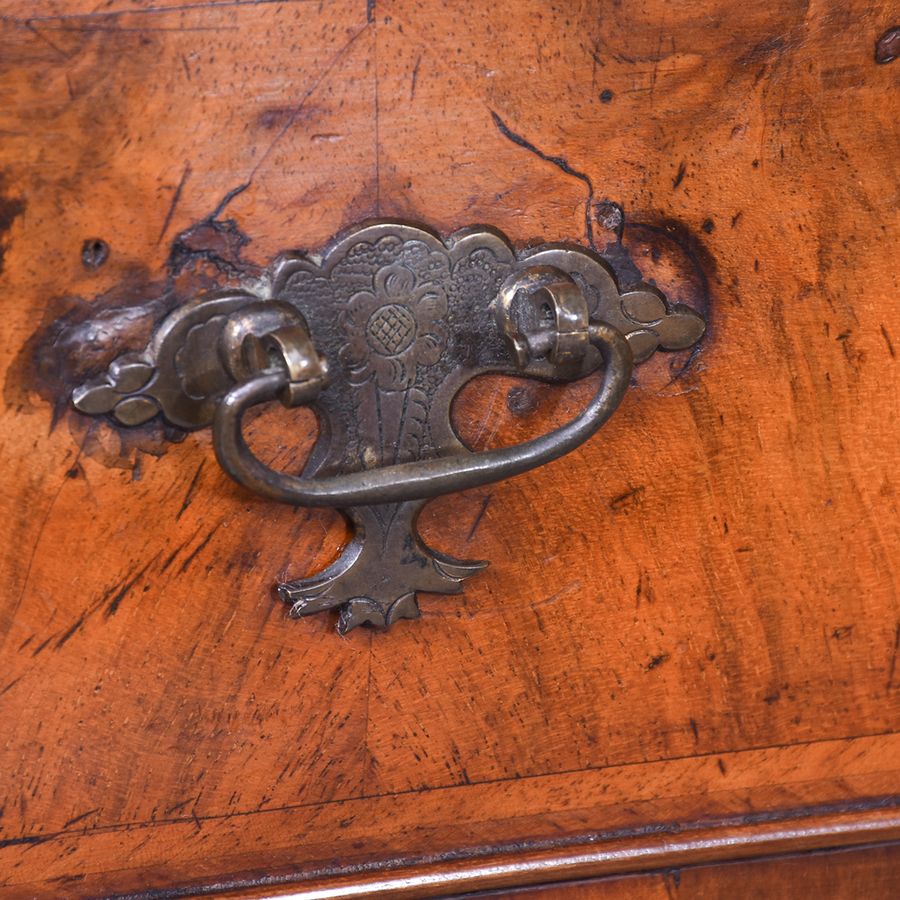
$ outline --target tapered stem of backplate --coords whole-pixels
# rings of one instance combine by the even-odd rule
[[[298,618],[334,608],[341,610],[337,629],[343,634],[362,623],[385,629],[400,618],[418,618],[420,612],[415,594],[420,591],[442,594],[459,594],[462,590],[463,581],[486,567],[488,562],[459,560],[429,548],[418,534],[416,522],[424,501],[414,501],[353,508],[346,511],[354,524],[355,535],[337,561],[315,576],[278,585],[278,596],[291,605],[290,614]]]

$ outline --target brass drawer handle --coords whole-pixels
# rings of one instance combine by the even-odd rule
[[[590,325],[590,341],[602,353],[605,365],[602,386],[588,407],[573,421],[539,438],[514,446],[473,454],[466,452],[323,478],[304,478],[276,472],[259,461],[252,453],[240,433],[243,414],[252,406],[276,399],[292,384],[285,368],[268,369],[231,389],[217,406],[213,426],[215,452],[220,465],[234,479],[257,494],[293,505],[339,507],[397,503],[424,499],[479,486],[526,472],[570,452],[592,436],[614,412],[624,395],[633,366],[632,351],[620,332],[602,322]]]
[[[206,295],[168,314],[143,353],[119,356],[106,373],[75,390],[72,403],[85,414],[109,414],[122,425],[138,424],[159,413],[175,425],[190,429],[212,425],[218,463],[238,482],[266,498],[297,505],[339,507],[355,524],[355,536],[336,562],[314,577],[278,585],[295,618],[338,607],[341,634],[362,623],[385,628],[397,619],[418,617],[417,590],[452,594],[487,563],[453,559],[426,546],[416,531],[417,515],[428,498],[518,475],[575,449],[597,431],[621,403],[634,366],[659,348],[683,349],[703,334],[704,320],[688,307],[668,304],[659,292],[645,284],[621,293],[606,263],[580,247],[556,245],[517,255],[499,233],[483,230],[462,231],[445,242],[426,230],[401,223],[379,223],[352,230],[320,258],[290,254],[281,257],[255,287]],[[604,373],[596,395],[580,415],[550,433],[518,445],[472,454],[458,439],[450,425],[450,403],[463,384],[479,373],[496,372],[560,381],[573,381],[602,367]],[[254,456],[244,440],[241,421],[248,408],[277,399],[287,406],[311,404],[320,418],[320,434],[302,476],[274,471]]]

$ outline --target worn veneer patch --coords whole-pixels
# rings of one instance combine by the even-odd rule
[[[226,205],[247,186],[243,185],[228,192],[213,212],[179,232],[172,240],[163,278],[154,278],[144,266],[128,266],[117,285],[89,299],[73,295],[60,295],[48,298],[38,327],[22,346],[6,373],[2,394],[6,405],[25,415],[37,412],[41,405],[34,402],[35,396],[52,408],[51,430],[64,420],[83,453],[109,467],[134,468],[137,451],[160,456],[168,443],[184,439],[184,432],[157,419],[137,428],[113,428],[108,422],[98,427],[70,409],[71,392],[76,386],[104,371],[112,360],[127,350],[143,350],[155,328],[173,309],[202,294],[239,279],[257,277],[262,269],[241,257],[250,240],[232,218],[221,218]],[[105,262],[111,249],[104,237],[87,238],[82,246],[82,262],[87,269],[99,268]],[[0,201],[0,227],[25,208],[19,200]],[[0,235],[0,263],[3,245]]]

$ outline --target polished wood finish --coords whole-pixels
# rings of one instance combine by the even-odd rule
[[[888,4],[593,3],[294,2],[50,3],[39,17],[25,0],[0,3],[0,214],[4,308],[0,568],[0,881],[9,896],[96,896],[112,892],[316,879],[337,885],[362,863],[378,874],[428,871],[476,871],[479,859],[555,858],[540,880],[633,871],[633,858],[614,862],[622,839],[652,868],[678,864],[659,835],[689,833],[795,835],[752,854],[894,839],[900,780],[900,650],[898,484],[900,334],[896,300],[899,64],[876,62],[875,44],[894,24]],[[207,431],[178,442],[156,425],[125,434],[65,410],[71,384],[145,338],[164,311],[199,290],[254,274],[284,247],[318,248],[341,228],[367,216],[409,217],[446,233],[477,222],[497,226],[517,242],[578,240],[707,314],[711,327],[698,353],[661,356],[639,369],[628,397],[599,437],[565,460],[493,487],[434,501],[423,514],[423,532],[433,545],[493,561],[460,598],[422,597],[424,618],[381,635],[358,630],[341,640],[325,616],[289,622],[270,585],[324,566],[348,537],[338,514],[281,507],[246,494],[215,466]],[[456,402],[457,427],[473,447],[496,446],[542,432],[586,402],[596,382],[561,388],[494,378],[475,381]],[[316,428],[309,413],[271,409],[252,423],[257,452],[282,467],[300,466]],[[597,858],[566,875],[564,845],[595,847]],[[494,884],[467,874],[466,890]]]
[[[892,900],[900,894],[900,844],[890,844],[862,850],[840,850],[757,860],[712,867],[704,866],[637,876],[630,876],[508,891],[482,893],[478,897],[504,897],[513,900],[672,900],[679,897],[694,900],[792,900],[815,897],[821,900],[843,900],[847,898],[865,898],[869,900]]]
[[[175,884],[199,887],[215,873],[217,883],[241,894],[252,888],[271,894],[328,888],[338,896],[372,892],[416,896],[525,884],[808,849],[900,839],[900,813],[890,793],[897,785],[891,765],[900,753],[900,737],[890,736],[696,757],[386,795],[303,804],[257,813],[196,817],[182,815],[123,827],[70,828],[27,843],[27,853],[8,848],[14,885],[31,871],[40,872],[46,893],[28,883],[34,896],[51,896],[76,873],[78,891],[89,896]],[[109,872],[110,860],[129,860],[128,872]],[[422,848],[410,859],[410,846]]]

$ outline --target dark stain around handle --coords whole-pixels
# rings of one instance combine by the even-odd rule
[[[98,423],[84,424],[78,416],[66,416],[73,387],[106,368],[124,349],[139,349],[145,345],[155,326],[174,308],[185,303],[199,292],[213,290],[222,285],[202,272],[189,271],[180,277],[154,281],[142,267],[124,270],[122,280],[108,291],[88,299],[72,295],[49,298],[41,321],[34,332],[24,343],[5,373],[2,396],[4,402],[23,415],[34,414],[42,408],[34,402],[36,396],[51,406],[51,429],[64,420],[74,439],[81,447],[83,455],[109,467],[135,469],[141,452],[160,457],[170,443],[182,441],[185,433],[160,421],[135,428],[114,430],[115,440],[103,439]]]
[[[90,298],[68,295],[48,298],[41,323],[23,346],[7,371],[3,391],[3,400],[25,414],[35,411],[31,398],[34,393],[53,406],[51,428],[56,425],[68,407],[72,388],[94,374],[101,373],[122,350],[143,348],[155,326],[176,306],[187,302],[193,296],[225,286],[225,279],[258,274],[261,269],[242,259],[241,252],[250,241],[234,220],[220,218],[228,204],[248,186],[243,183],[227,192],[214,211],[176,235],[171,246],[163,279],[153,279],[143,267],[118,261],[123,276],[112,289]],[[166,442],[183,439],[183,433],[169,426],[119,432],[125,445],[140,437],[140,450],[161,454]],[[89,269],[97,269],[109,260],[110,248],[105,240],[94,236],[84,241],[81,252],[82,264]],[[0,178],[0,260],[2,264],[3,232],[25,209],[23,200],[3,197]],[[110,464],[122,466],[124,459],[114,458]],[[124,455],[131,451],[123,445]]]
[[[660,285],[670,301],[685,304],[698,311],[707,321],[707,330],[704,341],[689,349],[671,355],[669,365],[673,381],[681,378],[690,370],[712,335],[712,294],[710,284],[716,273],[716,261],[699,234],[684,222],[644,211],[637,220],[626,215],[622,205],[604,198],[594,204],[593,213],[600,227],[616,236],[599,253],[612,266],[619,284],[625,288],[641,282],[656,284],[655,271],[659,266],[672,272],[671,282],[678,286],[673,292],[667,284]],[[707,217],[698,229],[708,236],[715,231],[715,222]]]
[[[228,203],[247,187],[244,183],[228,193],[213,213],[182,230],[172,241],[164,279],[155,282],[144,269],[126,267],[120,282],[110,292],[88,299],[71,296],[51,298],[42,321],[6,373],[4,400],[26,413],[35,411],[30,398],[33,391],[53,407],[52,425],[56,425],[68,407],[72,387],[103,367],[124,348],[142,346],[153,327],[173,308],[199,292],[220,288],[227,279],[258,274],[260,268],[242,258],[242,252],[250,241],[234,220],[220,218]],[[644,253],[667,258],[686,279],[678,302],[686,302],[708,317],[709,295],[707,276],[716,269],[698,239],[686,227],[668,220],[650,223],[627,220],[620,204],[605,200],[591,204],[591,211],[598,224],[618,237],[601,251],[623,287],[646,278],[635,263]],[[132,444],[138,440],[140,451],[161,454],[168,442],[184,438],[177,429],[153,427],[123,432],[121,454],[103,458],[103,463],[122,467],[133,454]],[[536,386],[512,387],[507,398],[508,409],[517,417],[526,417],[541,404]],[[82,247],[82,261],[86,268],[97,268],[108,261],[110,249],[101,238],[88,238]],[[24,211],[24,201],[0,198],[0,230]],[[682,353],[673,358],[679,377],[688,369],[695,355]],[[84,452],[93,456],[89,445]]]

